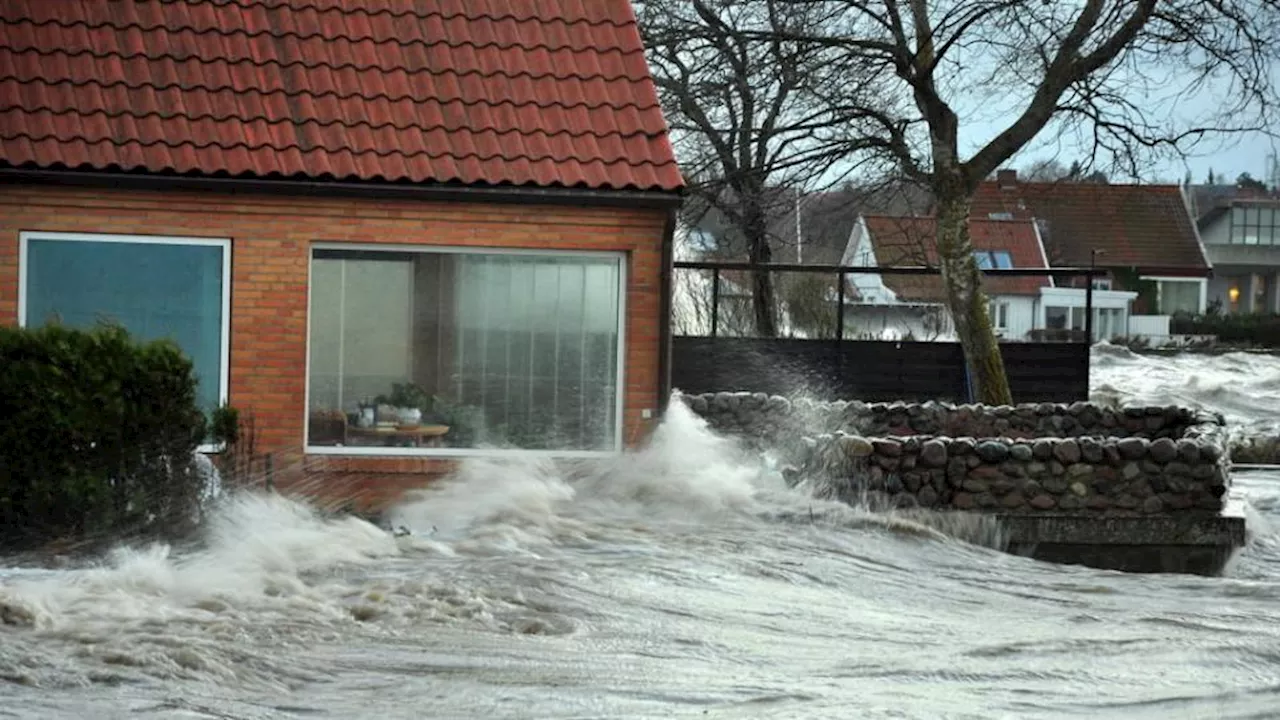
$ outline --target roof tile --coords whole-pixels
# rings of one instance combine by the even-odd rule
[[[1046,250],[1054,264],[1084,266],[1090,263],[1093,248],[1106,252],[1098,258],[1098,265],[1114,267],[1136,267],[1148,271],[1205,274],[1209,268],[1180,189],[1177,185],[1149,185],[1060,182],[1018,182],[1003,188],[996,182],[983,183],[975,195],[970,217],[987,217],[992,213],[1007,213],[1016,218],[1034,218],[1041,223]]]
[[[7,0],[0,9],[0,164],[33,167],[424,182],[450,182],[675,190],[683,187],[630,5],[626,0],[382,0],[374,6],[351,0],[121,0]]]

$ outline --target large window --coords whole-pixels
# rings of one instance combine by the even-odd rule
[[[623,281],[622,257],[617,254],[532,254],[353,248],[319,246],[313,251],[311,281],[308,445],[318,452],[402,453],[416,448],[513,449],[570,452],[613,451],[620,447],[620,378]]]
[[[87,327],[104,320],[117,322],[140,340],[171,338],[193,360],[200,405],[207,413],[226,401],[230,241],[226,240],[140,236],[22,232],[21,237],[20,322],[33,327],[54,320],[73,327]]]
[[[1238,205],[1232,208],[1231,217],[1229,243],[1233,244],[1256,245],[1271,245],[1280,244],[1280,233],[1277,229],[1277,225],[1280,220],[1280,209],[1268,206]]]
[[[1084,329],[1085,323],[1085,307],[1047,306],[1045,310],[1046,328],[1057,330],[1072,330],[1079,331]]]
[[[1200,304],[1202,281],[1196,280],[1160,280],[1157,287],[1158,303],[1158,309],[1160,314],[1170,315],[1178,313],[1189,313],[1194,314],[1200,312]]]

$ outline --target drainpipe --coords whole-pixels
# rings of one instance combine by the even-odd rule
[[[672,327],[671,317],[672,309],[674,237],[677,220],[677,209],[673,208],[667,211],[661,244],[661,260],[659,284],[659,327],[658,350],[658,417],[662,417],[666,411],[672,390],[671,371]]]

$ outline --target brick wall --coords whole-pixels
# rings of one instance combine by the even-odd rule
[[[260,433],[260,450],[275,453],[280,487],[303,487],[331,502],[352,498],[362,505],[379,504],[398,492],[448,470],[450,463],[437,458],[303,456],[303,445],[309,248],[312,242],[364,242],[524,248],[624,251],[628,253],[624,421],[624,440],[632,446],[648,431],[641,411],[657,407],[661,245],[665,212],[658,210],[275,197],[213,193],[152,192],[0,185],[0,322],[17,322],[19,231],[42,231],[230,237],[233,255],[230,378],[230,403],[252,413]]]

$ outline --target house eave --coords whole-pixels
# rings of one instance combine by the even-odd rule
[[[174,175],[78,170],[59,170],[0,167],[0,183],[154,191],[172,190],[207,191],[283,196],[515,204],[661,209],[667,210],[679,208],[685,198],[682,190],[671,191],[528,186],[474,185],[443,183],[410,183],[307,180],[289,178],[271,179],[252,177],[216,177],[204,175]]]

